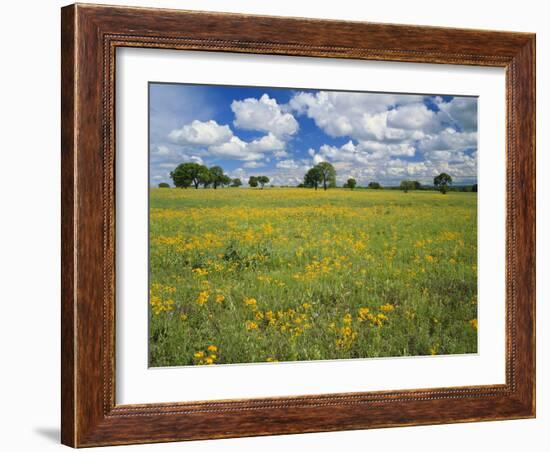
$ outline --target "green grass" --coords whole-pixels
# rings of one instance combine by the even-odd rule
[[[477,352],[477,199],[475,193],[413,192],[333,189],[326,192],[307,189],[222,189],[214,190],[150,189],[150,366],[163,366],[333,359],[468,353]]]

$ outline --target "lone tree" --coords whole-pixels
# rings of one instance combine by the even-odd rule
[[[220,186],[226,185],[228,177],[224,174],[223,169],[219,166],[214,166],[209,169],[209,172],[210,178],[214,189],[217,189],[219,185]]]
[[[158,184],[158,187],[161,188],[170,188],[170,185],[169,184],[165,182],[162,182]]]
[[[269,177],[262,175],[257,177],[257,180],[261,187],[261,189],[263,189],[265,184],[268,184],[270,180]]]
[[[336,184],[336,173],[335,169],[331,163],[325,162],[321,162],[316,166],[321,176],[321,180],[325,191],[329,187],[334,187]]]
[[[414,191],[415,190],[420,190],[421,188],[422,187],[420,182],[418,181],[412,181]]]
[[[305,175],[304,177],[304,181],[303,185],[306,187],[318,189],[318,187],[322,181],[322,176],[320,171],[318,167],[314,167],[310,169],[309,169]]]
[[[242,182],[240,178],[233,178],[231,182],[231,187],[238,187],[242,186]]]
[[[402,182],[401,180],[400,189],[402,190],[406,193],[408,193],[409,190],[411,190],[415,189],[415,186],[414,181],[407,180],[403,180]]]
[[[197,163],[191,162],[179,164],[170,174],[171,177],[175,186],[182,188],[188,188],[192,183],[197,190],[203,180],[202,178],[208,171],[206,167]]]
[[[344,188],[350,188],[352,190],[356,187],[357,183],[355,179],[353,178],[349,178],[346,183],[346,187]]]
[[[258,178],[255,176],[250,176],[248,183],[250,187],[254,188],[258,186]]]
[[[434,178],[434,185],[442,194],[446,194],[447,190],[448,192],[449,187],[452,183],[452,178],[449,174],[445,173],[440,174]]]
[[[373,189],[380,189],[382,188],[380,184],[381,183],[375,182],[371,182],[368,184],[368,188]]]

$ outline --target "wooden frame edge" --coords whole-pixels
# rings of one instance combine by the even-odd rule
[[[77,390],[75,358],[76,352],[76,299],[74,279],[76,272],[75,246],[77,242],[75,238],[75,215],[77,210],[75,205],[76,177],[75,164],[77,144],[75,128],[77,121],[75,117],[77,113],[76,100],[76,73],[77,75],[75,52],[77,45],[75,7],[71,6],[62,9],[61,28],[61,188],[61,350],[61,411],[62,415],[61,432],[61,443],[76,447],[76,394]]]
[[[535,417],[535,35],[529,34],[287,18],[76,4],[62,9],[62,349],[62,443],[74,447],[338,430]],[[114,133],[114,103],[113,94],[115,51],[117,46],[130,46],[294,55],[501,66],[507,68],[507,197],[507,342],[512,364],[507,373],[507,385],[488,387],[453,388],[294,397],[218,402],[116,406],[114,400]],[[294,27],[301,24],[307,43],[299,43],[290,32],[275,42],[269,28]],[[191,27],[190,17],[196,26],[223,22],[227,29],[217,28],[214,37],[186,30],[180,23]],[[314,31],[321,26],[342,30],[333,46]],[[385,49],[375,42],[382,35],[401,39],[401,47]],[[235,30],[253,18],[258,24],[240,33]],[[482,42],[494,52],[471,53]],[[400,414],[388,417],[388,405],[399,406]],[[155,428],[135,430],[146,422]],[[454,36],[454,42],[445,42],[446,36]],[[370,46],[359,46],[356,42],[367,42]],[[527,352],[517,354],[518,347]],[[424,41],[418,41],[424,30]],[[237,39],[226,38],[233,33]]]

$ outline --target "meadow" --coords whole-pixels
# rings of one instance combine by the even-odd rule
[[[150,196],[149,366],[206,365],[240,363],[476,353],[477,346],[477,193],[452,192],[445,195],[431,191],[364,190],[279,188],[253,189],[183,189],[151,188]]]

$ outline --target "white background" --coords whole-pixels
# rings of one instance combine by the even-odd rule
[[[499,384],[504,383],[505,317],[504,265],[505,257],[505,158],[505,83],[504,70],[499,68],[355,61],[258,55],[226,55],[209,52],[188,52],[134,48],[117,50],[117,137],[117,272],[117,404],[187,401],[365,391]],[[223,366],[193,366],[163,369],[147,369],[148,233],[147,228],[148,206],[147,162],[148,158],[147,113],[148,83],[152,81],[197,82],[216,84],[321,88],[421,93],[478,95],[479,128],[479,177],[481,188],[479,195],[479,291],[479,342],[478,353],[466,355],[258,364]]]
[[[2,140],[1,179],[3,208],[0,225],[2,325],[1,329],[2,371],[0,375],[1,449],[12,451],[37,451],[60,450],[59,439],[59,296],[60,290],[59,243],[59,19],[59,8],[64,2],[29,0],[25,2],[10,2],[3,6],[1,35],[2,59],[0,108]],[[544,184],[539,176],[537,200],[538,208],[538,362],[538,411],[536,420],[513,421],[345,432],[124,447],[115,450],[247,451],[312,450],[370,450],[445,451],[484,450],[514,451],[519,450],[542,451],[548,448],[542,442],[550,428],[548,385],[549,336],[543,327],[549,320],[549,308],[543,303],[550,289],[548,278],[541,277],[548,272],[549,238],[541,232],[550,230],[550,184]],[[465,0],[452,4],[439,1],[412,2],[405,0],[386,2],[359,2],[355,0],[311,1],[280,0],[275,2],[224,0],[160,1],[116,0],[120,4],[300,16],[537,32],[538,105],[550,105],[550,62],[550,33],[547,29],[548,12],[543,10],[545,3],[536,0],[485,2]],[[537,122],[538,138],[538,174],[543,176],[550,164],[548,153],[550,132],[541,126],[550,119],[539,107]]]

